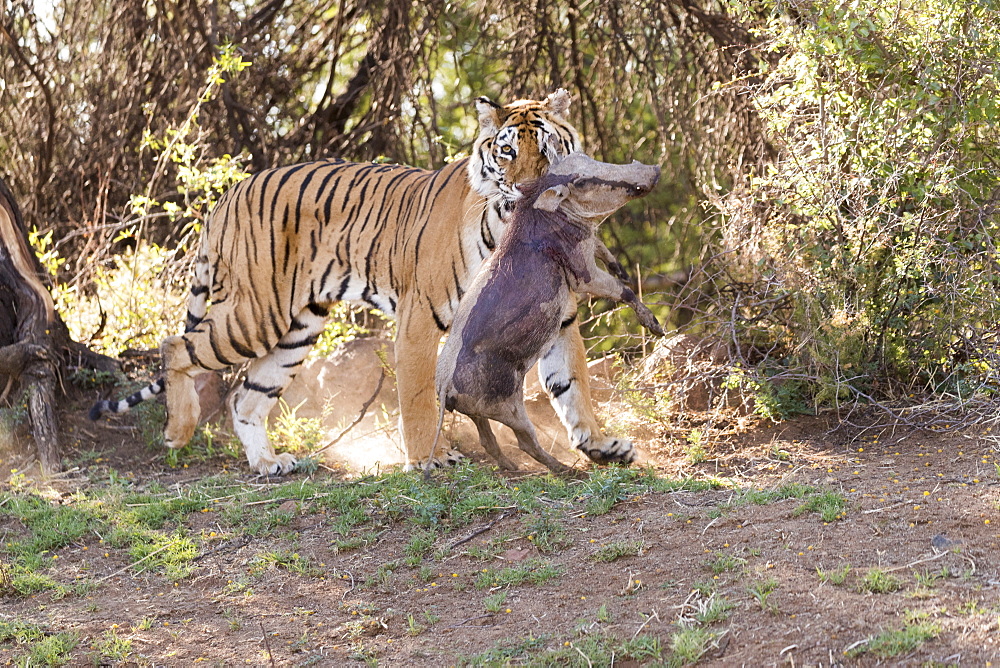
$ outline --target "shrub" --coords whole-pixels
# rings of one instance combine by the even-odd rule
[[[725,223],[722,243],[735,280],[721,295],[729,299],[739,340],[759,361],[748,379],[774,389],[797,383],[796,391],[818,407],[911,394],[957,398],[992,396],[999,381],[995,327],[1000,301],[995,167],[1000,157],[1000,80],[996,64],[1000,56],[1000,16],[975,0],[928,0],[897,6],[866,0],[844,3],[822,0],[790,9],[776,2],[757,33],[771,59],[762,61],[761,77],[746,85],[779,153],[775,161],[718,202]]]

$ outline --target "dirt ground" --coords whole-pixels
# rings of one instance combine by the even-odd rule
[[[84,573],[100,585],[88,594],[57,599],[48,593],[0,597],[0,620],[19,620],[79,635],[71,664],[113,663],[93,649],[111,628],[132,646],[122,665],[333,665],[440,666],[466,663],[492,665],[598,665],[579,648],[593,638],[652,638],[661,642],[660,660],[683,663],[672,649],[675,633],[718,599],[731,605],[720,619],[702,624],[712,637],[697,666],[1000,665],[1000,529],[998,455],[991,442],[974,435],[899,430],[862,434],[838,428],[835,415],[759,425],[727,442],[710,444],[705,461],[692,465],[679,444],[662,437],[644,442],[646,461],[659,475],[719,480],[724,486],[701,492],[653,493],[623,501],[606,514],[569,513],[562,518],[566,539],[560,549],[543,555],[526,527],[531,518],[497,511],[442,540],[456,546],[440,558],[427,557],[420,568],[402,568],[375,586],[364,586],[385,564],[402,559],[414,527],[402,522],[390,524],[372,545],[341,553],[334,548],[333,516],[304,503],[286,504],[293,517],[283,533],[259,538],[224,532],[214,508],[191,514],[189,531],[219,530],[220,539],[199,553],[193,574],[176,582],[149,572],[132,575],[128,555],[106,550],[96,534],[59,550],[55,578]],[[172,490],[228,469],[233,478],[259,485],[282,483],[250,479],[245,462],[224,456],[170,468],[162,452],[147,448],[127,422],[87,423],[83,415],[94,393],[69,403],[62,417],[66,458],[77,469],[46,486],[54,503],[72,503],[73,495],[116,472],[136,485],[157,482]],[[565,570],[544,583],[509,585],[496,612],[483,607],[487,591],[472,586],[484,567],[496,568],[543,557]],[[848,499],[841,516],[825,523],[816,512],[801,512],[801,499],[735,504],[744,489],[775,490],[795,481],[835,492]],[[882,631],[898,630],[919,620],[935,624],[937,637],[884,658],[855,650]],[[276,567],[257,573],[250,586],[240,586],[256,553],[289,545],[322,570],[306,574]],[[641,552],[606,563],[593,560],[597,547],[625,539],[640,540]],[[884,593],[864,591],[862,576],[874,567],[898,578],[899,589]],[[504,535],[504,551],[487,563],[469,553]],[[313,478],[347,478],[353,473],[339,464],[313,474]],[[9,665],[19,656],[16,644],[0,644],[0,665]],[[638,665],[650,662],[634,655],[610,660],[614,665]],[[0,516],[0,539],[17,528]],[[841,585],[826,577],[850,565]],[[0,469],[16,466],[16,458],[4,457]],[[477,445],[464,448],[477,460]]]

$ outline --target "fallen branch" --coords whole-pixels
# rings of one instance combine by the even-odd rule
[[[176,540],[158,549],[135,562],[127,565],[116,571],[98,580],[98,584],[102,583],[111,578],[116,576],[125,571],[136,566],[141,563],[166,550],[179,542],[180,541]]]
[[[258,620],[261,630],[265,646],[265,649],[268,654],[272,668],[276,666],[272,651],[270,645],[268,637],[262,621]]]
[[[467,622],[473,621],[484,618],[493,617],[493,613],[484,614],[468,618],[461,621],[455,624],[444,628],[452,629],[450,628],[459,628],[465,626]]]
[[[357,417],[351,424],[344,428],[338,436],[317,450],[313,451],[310,455],[316,455],[334,446],[349,432],[362,421],[372,403],[376,400],[381,391],[385,376],[385,369],[381,368],[378,382],[374,392],[370,398],[363,404]]]
[[[494,525],[513,514],[515,511],[506,511],[498,517],[484,526],[465,537],[454,542],[447,548],[449,552],[458,546],[470,541],[474,538],[490,530]]]
[[[947,550],[938,553],[930,557],[920,559],[905,565],[887,569],[886,572],[892,572],[911,568],[916,565],[939,559],[940,558],[951,553]]]
[[[884,507],[866,510],[861,512],[864,514],[869,514],[879,512],[881,512],[911,503],[913,503],[908,500],[904,500]]]

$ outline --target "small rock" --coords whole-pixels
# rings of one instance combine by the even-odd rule
[[[531,555],[532,550],[528,548],[523,549],[509,549],[503,553],[502,558],[507,561],[516,562],[523,561]]]
[[[939,551],[944,551],[950,549],[955,546],[963,544],[963,540],[956,540],[950,539],[943,534],[938,534],[932,538],[931,543],[933,548]]]

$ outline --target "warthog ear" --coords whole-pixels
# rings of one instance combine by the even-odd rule
[[[558,185],[549,188],[539,194],[534,203],[534,208],[550,212],[554,212],[564,200],[569,193],[567,185]]]
[[[570,106],[572,99],[569,93],[566,89],[561,88],[547,96],[544,102],[547,109],[552,113],[557,116],[564,118]]]
[[[476,106],[479,116],[480,133],[488,131],[495,132],[500,125],[500,121],[498,111],[502,108],[487,97],[483,96],[476,99]]]

